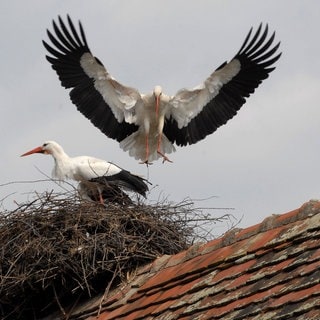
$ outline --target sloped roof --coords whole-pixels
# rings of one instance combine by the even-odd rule
[[[176,255],[170,256],[163,256],[139,270],[126,285],[113,291],[104,300],[100,297],[91,300],[74,310],[70,319],[96,319],[100,320],[119,319],[193,319],[260,319],[320,319],[320,202],[310,201],[298,209],[282,215],[273,215],[267,218],[261,223],[245,229],[232,230],[221,238],[202,245],[196,245]]]

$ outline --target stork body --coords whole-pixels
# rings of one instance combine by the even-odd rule
[[[162,90],[160,86],[156,86],[152,95],[141,95],[141,103],[136,107],[135,116],[135,123],[138,127],[136,131],[122,140],[121,139],[120,146],[124,151],[128,151],[130,156],[142,161],[144,163],[148,163],[161,157],[163,158],[163,161],[170,161],[165,154],[175,151],[173,144],[171,143],[163,133],[165,119],[168,109],[168,104],[169,97],[163,95]]]
[[[279,44],[273,45],[275,33],[268,38],[268,25],[263,29],[261,24],[253,35],[251,29],[239,51],[229,62],[225,62],[210,75],[203,83],[192,89],[181,89],[173,96],[164,95],[160,86],[156,86],[151,94],[140,94],[136,89],[122,85],[111,76],[101,62],[93,56],[88,46],[84,31],[79,21],[79,33],[68,15],[68,27],[59,16],[59,24],[53,23],[55,35],[48,31],[48,35],[53,45],[42,42],[50,54],[47,58],[58,75],[62,85],[66,88],[71,88],[70,95],[72,101],[78,109],[84,115],[107,136],[120,142],[120,147],[134,157],[144,163],[148,163],[161,157],[164,161],[169,160],[166,155],[176,150],[174,145],[184,146],[198,142],[235,116],[246,100],[275,67],[271,66],[278,60],[281,54],[276,54]]]
[[[54,141],[46,141],[43,145],[33,149],[23,154],[22,157],[36,153],[50,154],[54,158],[55,164],[52,173],[53,177],[59,180],[71,179],[80,182],[80,191],[84,192],[86,191],[89,197],[93,199],[93,185],[95,185],[99,193],[99,197],[101,202],[103,193],[108,191],[121,195],[121,188],[138,193],[145,197],[148,190],[146,180],[139,176],[133,174],[128,171],[123,169],[116,165],[107,161],[87,156],[69,157],[58,143]]]

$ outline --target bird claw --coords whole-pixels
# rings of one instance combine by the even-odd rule
[[[171,163],[174,161],[172,161],[164,154],[160,151],[158,150],[157,152],[163,159],[162,163],[166,162],[166,161]],[[138,163],[142,164],[146,164],[148,166],[153,164],[151,161],[150,163],[148,159],[144,160],[146,161],[142,161]]]
[[[172,161],[168,158],[169,157],[163,156],[163,160],[162,163],[165,163],[166,161],[172,163],[174,162]]]
[[[164,154],[158,150],[157,149],[157,153],[161,155],[163,159],[162,163],[166,162],[166,161],[171,163],[174,161],[172,161]]]
[[[146,161],[139,162],[139,164],[146,164],[148,166],[153,164],[151,161],[150,163],[148,159],[144,160]]]

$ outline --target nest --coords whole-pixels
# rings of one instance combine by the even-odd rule
[[[175,254],[189,247],[194,241],[199,239],[193,222],[208,219],[196,218],[193,203],[188,201],[174,205],[165,202],[152,205],[143,203],[140,199],[129,205],[111,203],[107,206],[82,200],[74,193],[63,194],[45,193],[37,196],[35,200],[19,206],[16,210],[0,214],[0,315],[5,319],[38,319],[58,310],[63,314],[71,306],[84,299],[104,291],[106,287],[113,288],[126,279],[129,273],[133,272],[139,267],[152,261],[163,254]],[[213,220],[226,219],[228,215]]]

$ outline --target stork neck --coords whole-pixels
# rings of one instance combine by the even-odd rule
[[[50,154],[53,156],[55,164],[54,168],[52,173],[54,177],[60,179],[58,180],[63,180],[67,178],[72,178],[70,175],[70,171],[72,166],[71,159],[64,151],[62,148],[57,148]]]
[[[51,152],[53,153],[51,153],[53,157],[55,160],[55,162],[65,162],[65,161],[70,159],[70,157],[66,154],[62,148],[56,148]]]

